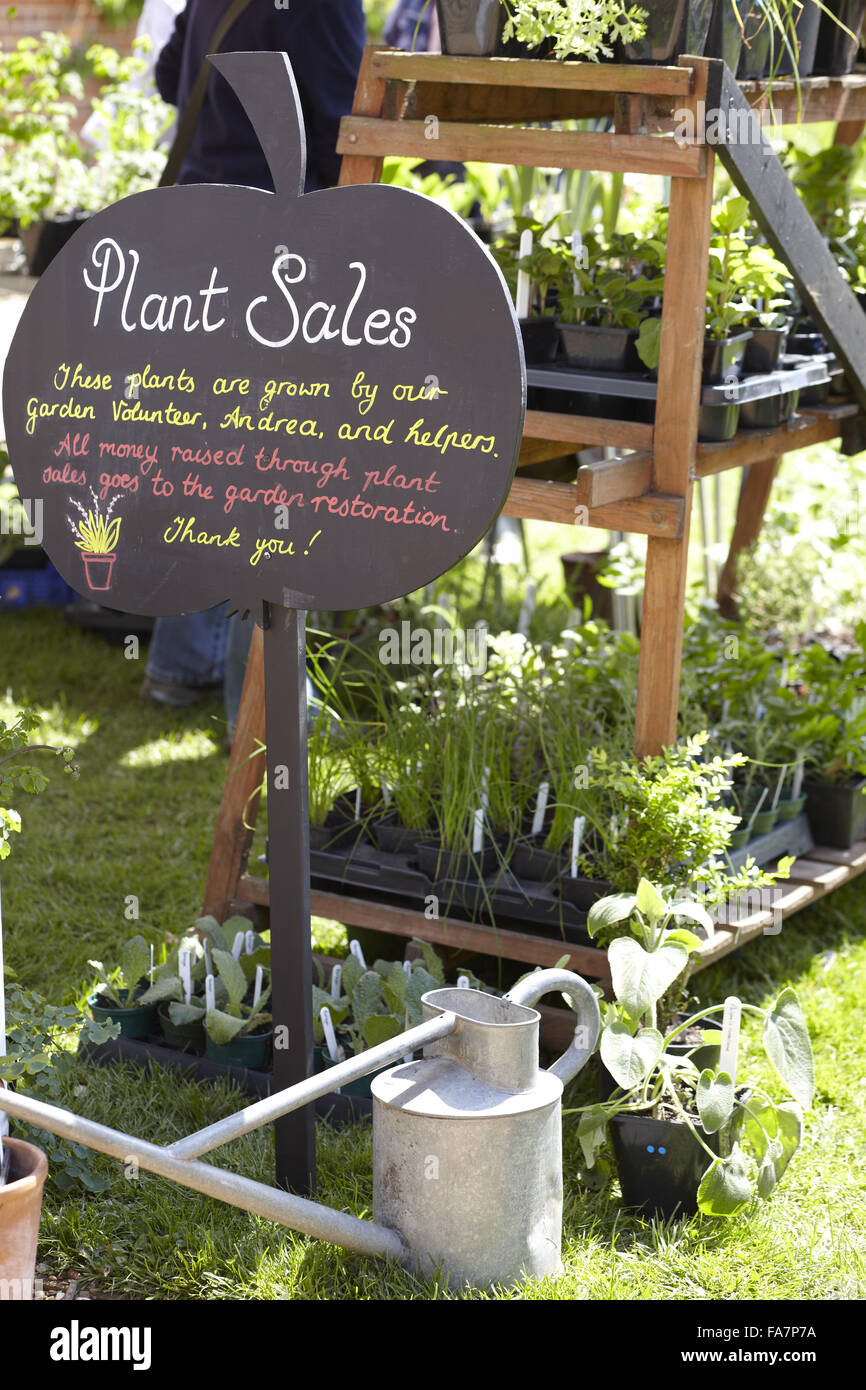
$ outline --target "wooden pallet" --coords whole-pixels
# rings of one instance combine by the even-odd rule
[[[788,883],[773,890],[778,894],[772,906],[759,907],[718,925],[714,936],[695,953],[689,973],[693,974],[722,958],[757,936],[778,934],[787,918],[866,872],[866,841],[860,841],[847,851],[816,846],[808,858],[799,859],[792,867]]]

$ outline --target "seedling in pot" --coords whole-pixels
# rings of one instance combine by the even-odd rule
[[[214,949],[213,955],[219,978],[226,990],[227,999],[224,1008],[207,1007],[205,1017],[205,1029],[211,1041],[219,1046],[227,1045],[237,1037],[264,1032],[271,1021],[271,1015],[265,1012],[265,1006],[270,997],[270,985],[265,989],[255,1006],[248,1006],[243,1003],[248,987],[247,977],[240,965],[229,952]]]
[[[667,900],[649,880],[641,879],[636,892],[603,899],[589,913],[588,929],[593,937],[626,927],[627,934],[614,937],[608,949],[614,1000],[602,1005],[603,1025],[599,1045],[600,1056],[618,1087],[606,1101],[567,1112],[580,1115],[578,1135],[588,1168],[593,1167],[609,1122],[625,1115],[676,1116],[675,1124],[684,1124],[709,1160],[696,1194],[698,1209],[711,1216],[731,1216],[744,1209],[755,1196],[767,1198],[776,1186],[801,1140],[803,1109],[810,1109],[814,1094],[814,1068],[808,1032],[795,991],[786,987],[767,1010],[741,1003],[733,996],[722,1005],[709,1006],[663,1034],[659,1025],[659,1002],[686,973],[691,952],[701,945],[698,936],[676,924],[679,919],[707,925],[710,920],[699,902]],[[791,1095],[779,1104],[758,1084],[737,1082],[737,1035],[741,1011],[761,1019],[764,1053]],[[718,1066],[699,1072],[688,1056],[668,1052],[669,1045],[701,1020],[722,1014],[722,1047]],[[706,1142],[716,1135],[717,1152]]]
[[[121,950],[120,966],[108,974],[101,961],[89,960],[88,964],[94,969],[100,982],[97,992],[101,1006],[118,1009],[134,1008],[154,1001],[145,997],[149,990],[136,993],[142,981],[147,981],[150,958],[150,948],[142,936],[138,935],[125,943]]]

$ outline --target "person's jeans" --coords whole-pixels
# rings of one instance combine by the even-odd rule
[[[227,620],[226,611],[229,606],[225,603],[203,613],[157,619],[151,641],[147,669],[148,678],[164,683],[206,688],[224,681],[225,710],[229,731],[233,733],[236,725],[254,624],[251,614],[243,621],[237,613]],[[314,711],[320,706],[308,676],[307,683],[307,698]]]
[[[147,674],[150,679],[166,684],[201,687],[218,684],[224,678],[229,625],[226,617],[227,603],[201,613],[158,618],[155,623],[148,656]]]

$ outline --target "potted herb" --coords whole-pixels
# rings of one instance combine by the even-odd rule
[[[866,835],[866,656],[866,622],[861,621],[856,628],[857,646],[841,659],[834,658],[819,644],[813,644],[800,657],[800,676],[808,692],[803,708],[799,735],[808,747],[806,762],[809,774],[804,786],[807,797],[806,809],[813,835],[821,843],[836,848],[849,848]]]
[[[596,0],[591,4],[575,3],[571,0],[555,5],[548,0],[501,0],[508,17],[503,32],[504,41],[514,38],[531,48],[552,45],[552,56],[557,59],[575,58],[594,61],[613,58],[616,45],[636,43],[643,38],[648,11],[623,0]]]
[[[271,994],[270,984],[265,985],[249,1004],[244,1002],[248,991],[248,978],[241,965],[229,951],[214,948],[212,952],[213,962],[226,992],[226,1000],[222,1007],[210,1006],[206,1008],[204,1023],[206,1035],[205,1056],[210,1060],[232,1066],[260,1069],[265,1067],[273,1034],[271,1015],[265,1009]]]
[[[539,364],[553,361],[559,347],[559,333],[551,294],[562,271],[561,259],[556,248],[544,241],[561,217],[561,213],[544,223],[525,215],[515,217],[515,230],[494,244],[493,255],[499,265],[515,303],[527,364]]]
[[[751,335],[748,331],[735,332],[752,314],[753,304],[746,296],[751,289],[750,267],[747,262],[749,246],[743,232],[749,221],[749,205],[745,197],[731,196],[715,206],[712,218],[713,234],[710,250],[710,266],[708,279],[706,335],[703,358],[703,379],[705,384],[718,383],[740,375],[746,347]]]
[[[156,1000],[145,998],[150,985],[149,975],[151,960],[151,949],[143,936],[137,935],[125,943],[121,949],[119,966],[108,974],[101,961],[89,960],[88,964],[94,969],[100,983],[98,988],[87,1000],[93,1019],[98,1022],[114,1022],[119,1024],[121,1036],[132,1038],[146,1038],[156,1031]]]
[[[814,1071],[808,1031],[794,990],[786,987],[767,1010],[743,1003],[734,997],[662,1032],[658,1011],[661,999],[684,974],[699,939],[676,921],[700,922],[705,914],[699,902],[666,900],[652,883],[642,879],[635,894],[604,899],[591,910],[588,926],[593,937],[626,925],[626,933],[613,939],[608,948],[614,999],[605,1005],[598,1052],[618,1087],[605,1101],[569,1112],[581,1114],[577,1133],[589,1168],[610,1127],[624,1201],[644,1214],[668,1218],[698,1211],[717,1217],[735,1215],[757,1198],[768,1198],[781,1179],[801,1140],[803,1109],[810,1109],[814,1093]],[[739,1021],[744,1012],[761,1020],[764,1053],[790,1094],[781,1103],[754,1081],[745,1082],[738,1067]],[[722,1039],[718,1064],[699,1071],[689,1053],[676,1055],[668,1049],[702,1017],[722,1018]]]
[[[625,274],[617,270],[597,268],[592,275],[576,267],[571,271],[579,287],[563,282],[558,305],[558,321],[563,348],[569,366],[586,371],[625,372],[630,344],[641,323],[641,311],[651,287],[645,280],[629,281]]]

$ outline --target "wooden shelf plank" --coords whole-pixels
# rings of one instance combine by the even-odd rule
[[[572,443],[577,447],[606,445],[624,449],[647,450],[652,448],[654,431],[652,425],[640,423],[574,415],[557,412],[527,410],[524,425],[524,437]]]
[[[649,491],[651,484],[652,454],[646,450],[615,459],[607,459],[580,466],[577,473],[577,503],[591,509],[608,504],[641,497]]]
[[[810,409],[779,427],[742,432],[729,441],[718,443],[698,443],[695,477],[704,477],[733,468],[746,466],[778,457],[787,452],[798,450],[838,437],[841,432],[841,420],[857,416],[860,408],[852,401],[837,406]]]
[[[845,850],[821,846],[816,846],[812,852],[815,859],[825,863],[845,865],[858,872],[866,871],[866,841],[860,841],[850,848]],[[857,876],[853,873],[850,877]]]
[[[636,499],[588,509],[577,503],[575,484],[517,477],[503,509],[504,515],[611,530],[619,530],[671,539],[681,536],[684,524],[685,504],[682,499],[652,494]]]
[[[437,160],[475,161],[609,172],[625,172],[697,179],[705,177],[707,152],[704,146],[681,145],[665,137],[511,127],[440,121],[434,150]],[[341,121],[337,152],[349,156],[430,158],[431,152],[429,128],[424,121],[394,120],[348,115]]]
[[[415,54],[392,49],[375,51],[370,66],[377,77],[409,81],[430,81],[550,90],[593,91],[687,97],[692,89],[692,71],[688,68],[631,64],[612,65],[587,62],[502,58],[484,58],[429,54]]]
[[[849,880],[851,876],[848,866],[820,863],[813,859],[800,859],[792,867],[789,875],[790,881],[799,883],[806,882],[827,892]]]

